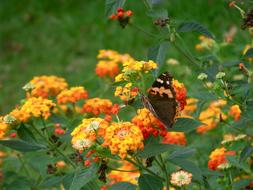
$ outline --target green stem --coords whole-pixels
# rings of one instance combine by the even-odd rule
[[[165,164],[163,159],[162,155],[160,155],[158,156],[162,164],[162,166],[164,170],[165,177],[166,183],[166,189],[169,189],[169,183],[168,176],[168,172]]]
[[[147,35],[153,38],[156,38],[156,35],[153,34],[148,32],[137,26],[132,23],[129,23],[129,26],[131,26],[137,30],[138,30]]]
[[[144,170],[150,174],[157,177],[162,180],[164,180],[164,179],[152,171],[142,165],[142,163],[137,159],[136,158],[137,163],[132,160],[128,158],[125,158],[125,160],[131,163],[137,167],[143,170]]]

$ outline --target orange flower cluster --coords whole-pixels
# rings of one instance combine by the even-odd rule
[[[207,109],[201,112],[199,116],[199,120],[205,124],[200,126],[196,129],[198,133],[204,133],[215,128],[220,120],[220,117],[222,117],[222,119],[226,119],[226,115],[223,114],[221,109],[225,104],[226,106],[226,101],[224,100],[219,100],[212,102]]]
[[[186,104],[183,111],[181,112],[181,116],[186,117],[190,117],[197,108],[197,105],[198,99],[192,98],[187,98],[186,100]]]
[[[25,103],[19,108],[15,108],[9,115],[10,115],[20,122],[27,122],[30,118],[35,117],[41,117],[44,119],[48,119],[49,116],[51,116],[51,112],[54,107],[56,106],[51,100],[45,99],[41,97],[35,98],[37,97],[32,97],[28,99],[27,99]]]
[[[119,72],[119,64],[121,64],[124,62],[133,60],[133,59],[130,55],[126,54],[119,54],[118,52],[111,50],[100,50],[98,56],[97,56],[100,60],[96,66],[96,67],[95,71],[98,76],[102,78],[102,77],[109,76],[110,78],[114,78]]]
[[[91,113],[96,116],[100,114],[110,114],[112,113],[113,103],[108,99],[92,98],[93,99],[88,99],[84,105],[83,106],[83,112],[86,113]]]
[[[122,123],[113,123],[105,129],[105,132],[103,146],[105,147],[109,147],[110,150],[112,154],[118,154],[121,159],[125,158],[129,152],[135,152],[139,149],[143,149],[144,145],[143,141],[144,139],[141,131],[138,126],[135,125],[129,122],[124,122]]]
[[[164,137],[162,142],[165,144],[170,144],[183,145],[183,146],[187,144],[187,141],[184,133],[182,132],[167,132],[166,136]]]
[[[113,185],[113,184],[126,181],[131,183],[133,184],[137,184],[138,181],[137,180],[140,174],[139,171],[133,172],[127,172],[115,171],[116,170],[112,171],[108,174],[108,178],[110,181],[109,186]],[[116,169],[129,171],[133,170],[136,170],[136,168],[130,163],[126,161],[122,161],[122,166]]]
[[[150,135],[157,136],[160,134],[162,136],[166,136],[167,132],[166,127],[155,117],[153,115],[148,109],[144,108],[145,109],[139,109],[137,110],[137,114],[136,116],[132,118],[132,123],[139,127],[141,130],[144,137],[144,138],[148,138]]]
[[[186,104],[186,97],[187,91],[183,83],[178,82],[180,81],[174,80],[173,81],[173,85],[176,95],[176,99],[179,104],[179,109],[181,112],[184,108]]]
[[[83,151],[86,148],[88,148],[92,146],[96,140],[98,136],[103,136],[105,128],[107,128],[108,124],[106,121],[100,118],[92,118],[86,119],[87,118],[83,119],[81,124],[75,128],[71,134],[72,138],[72,140],[71,140],[73,148],[79,151]]]
[[[84,87],[79,86],[81,87],[73,87],[69,89],[67,89],[63,91],[57,96],[57,100],[58,104],[75,103],[78,101],[83,99],[83,100],[88,98],[88,93],[84,88]]]
[[[41,76],[36,76],[28,83],[31,84],[31,91],[29,92],[27,92],[27,96],[30,97],[40,97],[47,98],[50,96],[55,96],[59,94],[60,92],[68,87],[68,85],[65,80],[66,79],[55,76],[47,76],[45,75]]]
[[[119,67],[117,63],[113,61],[99,61],[97,65],[96,64],[96,68],[95,71],[97,75],[101,78],[106,77],[104,76],[109,76],[110,78],[114,78],[119,72]]]
[[[231,115],[234,119],[234,121],[238,121],[240,119],[241,111],[239,106],[238,105],[234,105],[230,107],[229,115]]]
[[[129,19],[129,17],[131,17],[133,13],[131,10],[124,11],[124,9],[120,8],[117,9],[117,14],[113,14],[108,18],[111,20],[116,20],[123,21],[127,19]]]
[[[199,36],[199,39],[201,42],[195,46],[195,49],[199,51],[206,50],[210,50],[215,47],[216,44],[214,40],[210,38],[203,36]]]
[[[6,132],[7,132],[9,128],[8,124],[7,124],[3,121],[3,117],[0,117],[0,139],[4,138],[6,134]]]
[[[139,90],[137,87],[133,87],[132,89],[132,83],[127,83],[124,87],[118,86],[116,89],[114,94],[116,97],[120,97],[121,100],[127,103],[128,102],[129,102],[133,101],[138,94]]]
[[[218,148],[211,152],[211,153],[209,157],[208,167],[212,170],[223,169],[221,168],[226,168],[228,163],[227,164],[226,156],[229,155],[236,155],[236,152],[234,151],[226,151],[226,148]]]

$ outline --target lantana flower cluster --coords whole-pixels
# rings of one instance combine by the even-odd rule
[[[94,116],[98,116],[100,114],[111,114],[113,106],[113,104],[109,99],[93,98],[92,99],[88,99],[83,106],[83,113],[90,113],[94,115]]]
[[[117,154],[122,160],[126,157],[128,153],[135,152],[139,149],[142,150],[144,147],[143,139],[144,140],[142,133],[138,126],[135,125],[129,122],[123,122],[121,123],[113,123],[106,128],[104,138],[103,146],[109,148],[112,154]]]
[[[108,127],[108,123],[104,120],[100,118],[88,118],[90,119],[84,118],[86,119],[83,119],[81,124],[76,127],[71,134],[72,138],[72,144],[73,148],[79,151],[83,151],[84,149],[89,148],[96,142],[97,138],[98,138],[104,134],[104,130]]]
[[[176,99],[179,105],[178,106],[180,111],[182,111],[187,103],[186,100],[187,91],[185,86],[184,84],[179,82],[179,81],[174,79],[173,82],[173,87],[176,94]]]
[[[162,136],[166,136],[167,132],[167,131],[166,127],[162,124],[162,122],[155,117],[154,116],[148,109],[144,108],[142,109],[138,109],[137,111],[137,115],[132,118],[132,123],[139,127],[141,130],[144,137],[144,138],[148,138],[151,135],[155,136],[155,137],[159,135]]]
[[[27,97],[40,97],[47,98],[51,96],[56,96],[63,90],[64,90],[68,88],[68,85],[64,78],[59,77],[51,75],[50,76],[44,75],[40,76],[37,76],[32,79],[26,86],[28,88],[24,88],[27,92]]]
[[[126,103],[133,101],[138,94],[139,90],[139,88],[137,87],[132,87],[133,84],[131,83],[127,83],[124,87],[118,86],[115,91],[114,95],[119,98]]]
[[[216,45],[216,42],[212,39],[205,36],[201,36],[203,35],[199,36],[200,43],[195,46],[196,50],[202,51],[203,50],[209,50],[213,49]]]
[[[34,97],[27,99],[24,104],[20,107],[19,108],[15,108],[9,115],[13,116],[17,121],[22,122],[27,122],[30,118],[34,117],[37,118],[41,117],[46,120],[47,119],[51,116],[51,113],[52,109],[57,105],[51,100],[45,99],[41,97],[35,98],[37,97]]]
[[[181,145],[185,146],[187,143],[186,137],[184,132],[167,132],[165,136],[164,137],[162,142],[165,144],[172,144]]]
[[[215,170],[222,169],[229,167],[226,157],[228,155],[232,155],[230,156],[236,155],[236,152],[234,151],[227,151],[226,148],[222,147],[223,148],[218,148],[211,152],[210,156],[209,154],[209,159],[208,166],[211,170]]]
[[[84,100],[88,98],[88,94],[87,90],[84,89],[86,88],[79,86],[77,87],[72,87],[69,89],[67,89],[63,90],[59,95],[58,93],[57,100],[58,104],[62,104],[73,103],[71,104],[78,102],[80,100]]]
[[[97,57],[99,60],[97,65],[95,71],[98,76],[102,78],[105,77],[109,77],[113,79],[118,73],[119,75],[121,65],[125,62],[128,61],[135,60],[128,54],[121,54],[116,51],[110,50],[100,50],[98,55]]]

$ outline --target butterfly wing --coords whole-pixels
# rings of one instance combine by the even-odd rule
[[[156,118],[157,117],[167,128],[171,128],[175,120],[175,119],[177,112],[177,108],[176,95],[174,89],[172,85],[172,81],[173,77],[172,76],[169,72],[164,72],[166,73],[161,74],[154,82],[152,86],[148,91],[149,92],[148,97],[145,98],[145,95],[144,98],[144,106],[152,112]]]

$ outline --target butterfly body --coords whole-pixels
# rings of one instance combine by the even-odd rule
[[[172,75],[168,72],[166,72],[162,74],[153,82],[152,87],[148,89],[148,96],[146,96],[142,94],[142,101],[145,107],[150,110],[150,112],[162,122],[167,128],[171,128],[175,120],[175,118],[177,114],[177,107],[176,94],[173,87],[173,79]]]

